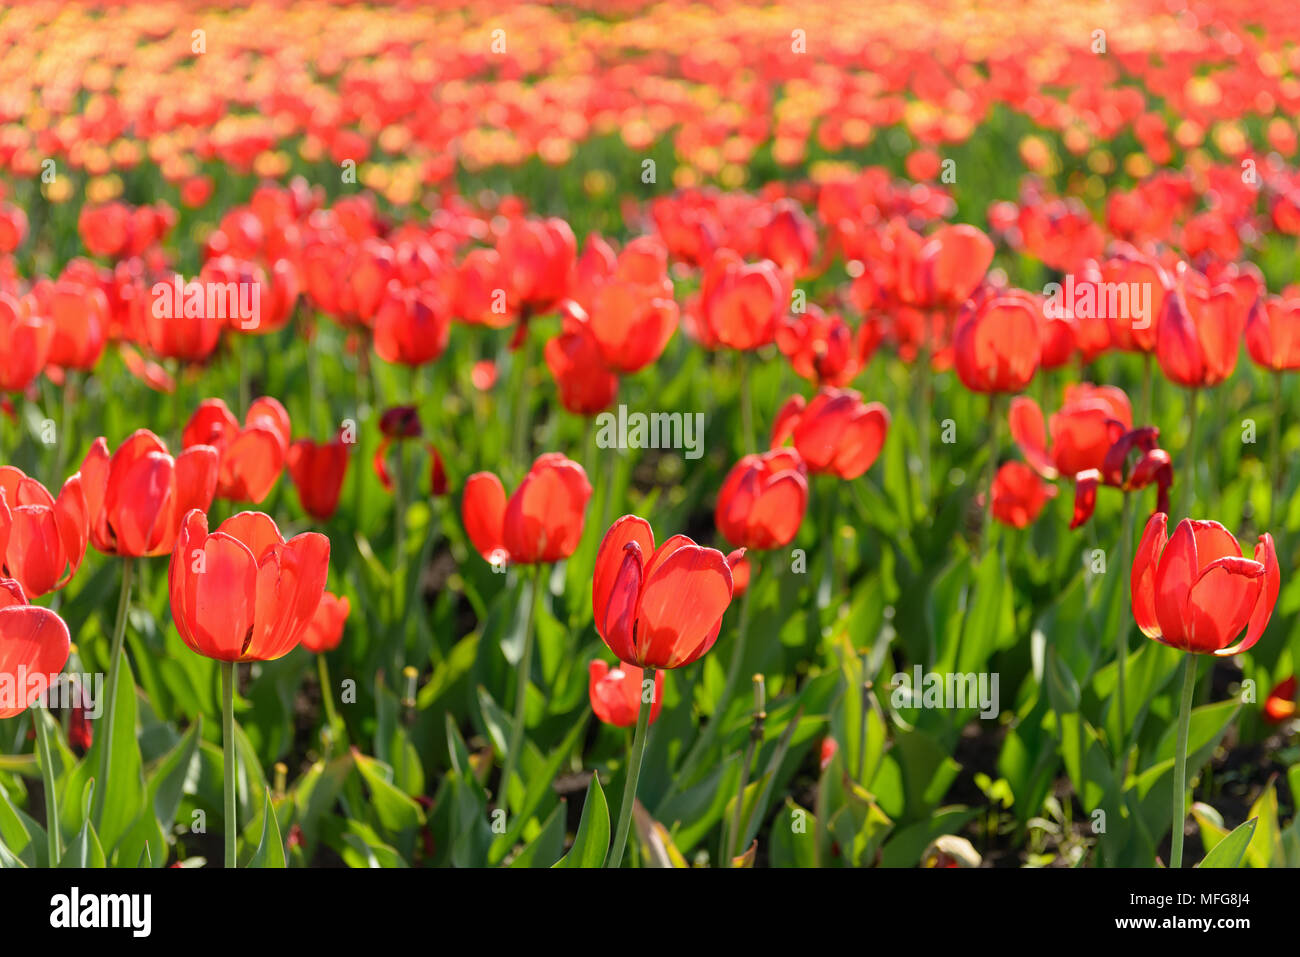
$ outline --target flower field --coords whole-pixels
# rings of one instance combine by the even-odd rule
[[[37,3],[0,10],[0,867],[1272,868],[1300,866],[1300,578],[1300,383],[1300,6],[1281,0],[974,0],[456,3]]]

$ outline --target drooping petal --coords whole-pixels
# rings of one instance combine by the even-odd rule
[[[1189,628],[1186,638],[1186,649],[1198,653],[1216,653],[1230,644],[1248,624],[1259,597],[1263,583],[1264,567],[1250,559],[1227,557],[1218,559],[1206,567],[1190,590],[1186,618]]]

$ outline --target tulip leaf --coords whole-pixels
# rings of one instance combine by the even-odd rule
[[[263,821],[261,839],[258,847],[247,866],[251,868],[286,868],[285,851],[276,814],[272,805],[269,788],[264,793]]]
[[[1238,868],[1249,847],[1257,825],[1257,818],[1251,818],[1236,828],[1220,841],[1213,848],[1197,866],[1201,868]]]
[[[610,847],[610,822],[608,806],[597,773],[593,772],[589,784],[578,830],[570,851],[553,866],[557,868],[600,868],[604,863]]]

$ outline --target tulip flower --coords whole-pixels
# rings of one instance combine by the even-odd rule
[[[29,314],[28,307],[0,289],[0,392],[21,392],[41,373],[47,362],[54,334],[54,327],[45,317]]]
[[[563,332],[547,342],[544,352],[545,362],[555,381],[561,404],[572,414],[592,416],[609,407],[617,395],[620,380],[605,364],[603,354],[586,317],[578,311],[565,310]]]
[[[620,661],[650,671],[643,679],[647,685],[654,670],[684,667],[701,657],[717,640],[723,616],[733,598],[733,581],[727,559],[719,550],[701,547],[684,535],[674,535],[656,549],[650,523],[632,514],[616,520],[605,535],[597,552],[592,594],[594,622],[598,634]],[[642,690],[637,727],[629,758],[628,773],[617,830],[607,866],[618,868],[626,842],[651,713],[649,694]],[[715,727],[723,714],[721,705],[709,727]],[[737,656],[744,651],[738,644]]]
[[[141,318],[142,341],[158,356],[177,359],[183,362],[199,362],[208,358],[215,351],[226,323],[222,317],[215,315],[209,316],[206,309],[194,310],[174,309],[174,303],[181,299],[183,282],[180,276],[173,274],[172,279],[157,282],[149,293],[150,301]]]
[[[871,467],[883,446],[890,422],[889,411],[879,402],[864,403],[859,393],[848,389],[823,388],[809,403],[799,394],[790,398],[778,413],[773,429],[772,445],[775,449],[791,439],[809,472],[831,474],[845,480],[857,479]]]
[[[1044,482],[1034,469],[1021,462],[1009,461],[1000,466],[993,480],[991,491],[991,513],[993,518],[1011,527],[1022,529],[1036,521],[1048,501],[1057,495],[1056,487]]]
[[[501,480],[494,473],[478,472],[466,479],[462,504],[462,516],[467,533],[479,554],[492,563],[535,564],[559,561],[572,555],[582,535],[585,511],[592,490],[583,467],[558,453],[547,453],[538,458],[508,501]]]
[[[1282,429],[1282,372],[1300,370],[1300,299],[1276,297],[1258,298],[1246,318],[1245,339],[1248,353],[1256,365],[1272,372],[1271,473],[1269,517],[1276,513],[1283,480],[1280,451],[1280,440]]]
[[[38,482],[11,466],[0,467],[0,577],[17,580],[27,595],[35,598],[65,586],[79,568],[86,551],[89,532],[89,515],[79,473],[67,480],[56,499]]]
[[[1281,725],[1297,715],[1297,677],[1293,675],[1278,683],[1268,694],[1263,709],[1263,717],[1266,722],[1273,725]]]
[[[1182,519],[1171,538],[1167,536],[1167,514],[1157,512],[1148,522],[1135,554],[1130,580],[1133,614],[1139,628],[1147,637],[1186,652],[1174,771],[1172,868],[1181,867],[1183,823],[1186,815],[1185,790],[1187,741],[1198,654],[1231,656],[1249,649],[1264,635],[1280,591],[1280,573],[1272,535],[1261,534],[1252,559],[1244,558],[1236,538],[1217,522]]]
[[[300,503],[307,514],[319,520],[327,520],[335,514],[350,458],[350,450],[341,433],[328,442],[318,443],[310,439],[297,440],[289,448],[284,461],[297,492]]]
[[[61,279],[56,282],[42,280],[35,284],[31,294],[39,312],[49,318],[54,330],[47,361],[51,365],[66,369],[89,370],[95,366],[103,352],[107,340],[109,305],[104,293],[98,286],[84,284],[74,279]]]
[[[1114,441],[1112,423],[1118,424],[1124,433],[1132,427],[1132,418],[1129,400],[1122,390],[1109,386],[1096,386],[1090,383],[1078,383],[1067,386],[1062,407],[1051,416],[1049,425],[1045,427],[1042,410],[1031,397],[1016,397],[1011,401],[1009,417],[1011,435],[1029,463],[1045,478],[1054,479],[1060,475],[1071,477],[1082,471],[1100,468]],[[1051,442],[1046,441],[1050,430]]]
[[[22,243],[28,233],[28,219],[24,210],[9,203],[2,203],[0,207],[0,255],[6,255],[14,252]]]
[[[282,471],[290,440],[290,421],[284,406],[274,398],[262,397],[251,403],[242,428],[222,399],[209,399],[201,403],[183,430],[182,443],[186,449],[201,445],[215,447],[221,457],[216,496],[228,501],[261,503],[270,492]]]
[[[963,310],[954,331],[954,366],[963,384],[972,391],[994,394],[1020,392],[1028,385],[1037,370],[1041,353],[1038,315],[1031,297],[1019,291],[993,293],[979,301],[971,301]]]
[[[20,583],[12,579],[0,578],[0,719],[10,718],[37,704],[48,691],[51,678],[62,672],[70,653],[70,634],[67,626],[55,611],[29,604]],[[46,714],[33,713],[45,794],[48,863],[51,867],[59,865],[61,848],[58,807],[51,747]]]
[[[640,708],[643,683],[643,669],[619,662],[612,670],[605,661],[597,659],[589,664],[589,697],[592,709],[600,721],[615,727],[630,727],[636,725]],[[657,719],[661,710],[664,673],[659,671],[654,673],[654,692],[649,721],[652,725]]]
[[[303,533],[286,542],[272,519],[263,513],[243,512],[231,517],[210,534],[206,514],[196,508],[186,513],[170,559],[168,582],[172,618],[182,639],[192,651],[222,663],[225,818],[225,867],[235,867],[236,814],[235,797],[236,768],[233,708],[235,664],[241,661],[270,661],[282,657],[298,645],[311,624],[324,594],[330,554],[330,540],[319,533]]]
[[[314,615],[302,637],[301,645],[318,656],[338,647],[342,638],[343,630],[350,613],[350,602],[346,596],[340,597],[325,591]]]
[[[390,288],[375,314],[373,324],[375,353],[386,362],[402,364],[414,368],[437,359],[447,347],[451,325],[451,315],[441,293],[429,283],[415,288]]]
[[[513,725],[499,789],[498,805],[503,807],[522,743],[527,684],[531,673],[535,623],[544,585],[542,565],[570,557],[581,539],[586,509],[592,490],[582,467],[557,452],[540,455],[509,500],[498,476],[488,472],[475,473],[466,480],[462,502],[462,518],[468,535],[477,552],[494,565],[502,568],[508,563],[535,565],[524,633],[524,650],[518,666]]]
[[[600,353],[600,363],[614,373],[632,373],[644,368],[660,356],[678,325],[679,311],[673,296],[673,284],[667,275],[667,250],[656,237],[640,237],[631,241],[618,256],[597,236],[592,236],[577,265],[570,291],[571,299],[563,305],[565,312],[585,317],[587,330]]]
[[[807,467],[795,449],[777,448],[764,453],[747,455],[740,459],[727,475],[720,490],[715,511],[715,521],[720,532],[732,545],[761,550],[783,547],[793,540],[802,522],[808,499]]]
[[[1102,484],[1125,492],[1138,491],[1154,484],[1159,492],[1155,512],[1169,512],[1169,489],[1173,483],[1172,461],[1168,452],[1157,447],[1159,432],[1155,427],[1145,427],[1125,432],[1118,423],[1112,422],[1113,441],[1103,460],[1101,467],[1080,471],[1075,475],[1076,495],[1071,528],[1077,528],[1089,520],[1095,508],[1096,490]],[[1128,463],[1136,451],[1136,456],[1130,468]],[[1125,510],[1129,507],[1126,499]]]

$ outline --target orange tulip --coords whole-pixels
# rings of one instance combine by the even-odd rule
[[[853,390],[824,388],[809,403],[800,395],[792,396],[778,413],[773,429],[772,447],[779,447],[790,439],[809,470],[814,473],[830,473],[846,480],[858,478],[868,470],[878,457],[888,432],[890,417],[888,410],[878,402],[864,403],[859,393]]]
[[[220,455],[220,468],[216,495],[228,501],[259,503],[265,499],[279,478],[288,449],[290,434],[289,417],[282,404],[270,397],[262,397],[252,402],[242,428],[222,399],[210,399],[202,402],[184,429],[182,440],[185,449],[201,445],[214,447]]]

